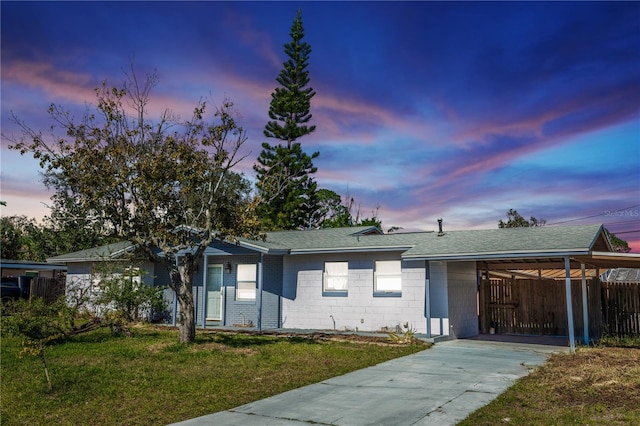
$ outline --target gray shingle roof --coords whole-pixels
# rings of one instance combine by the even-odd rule
[[[240,246],[265,253],[276,254],[299,254],[339,252],[392,251],[401,251],[404,259],[427,259],[431,260],[462,259],[478,259],[499,256],[507,257],[522,256],[585,254],[597,247],[602,251],[610,251],[601,225],[563,226],[477,230],[449,231],[441,236],[433,232],[400,233],[388,234],[371,234],[375,227],[332,228],[302,231],[284,231],[267,233],[266,239],[262,241],[239,239]],[[51,263],[63,263],[114,258],[132,248],[132,244],[126,241],[46,259]]]
[[[534,254],[539,255],[545,253],[551,254],[589,252],[601,236],[602,230],[601,225],[584,225],[584,226],[511,228],[480,230],[451,231],[440,237],[436,234],[426,237],[402,256],[406,258],[452,258],[457,256],[470,258],[486,256]]]
[[[117,258],[124,253],[133,249],[133,244],[129,240],[115,243],[79,251],[63,255],[52,257],[47,259],[47,262],[52,263],[61,263],[78,262],[94,260],[98,261]]]
[[[268,250],[273,247],[287,249],[292,254],[378,250],[402,250],[404,258],[421,258],[428,259],[462,257],[466,258],[512,254],[539,254],[582,253],[590,251],[599,238],[603,238],[601,225],[586,225],[582,226],[513,228],[481,230],[450,231],[441,236],[433,232],[402,233],[378,235],[362,235],[357,228],[346,228],[277,232],[269,233],[265,242],[253,242],[255,246]],[[600,241],[601,246],[606,243]]]

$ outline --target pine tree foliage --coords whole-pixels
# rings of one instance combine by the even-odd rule
[[[283,63],[284,67],[276,80],[282,86],[277,88],[273,91],[269,111],[270,120],[267,124],[264,131],[265,136],[269,138],[276,138],[287,142],[287,147],[290,148],[292,143],[300,137],[312,133],[317,126],[306,126],[312,117],[310,110],[311,99],[316,95],[315,91],[310,87],[306,87],[310,81],[307,68],[311,47],[308,43],[302,41],[304,34],[301,11],[298,11],[295,18],[290,32],[291,42],[284,45],[284,50],[289,59]]]
[[[273,91],[269,111],[269,120],[265,127],[264,134],[267,138],[279,139],[280,143],[273,145],[267,142],[262,143],[263,149],[254,168],[257,174],[257,187],[261,203],[258,211],[265,229],[297,229],[311,227],[314,222],[314,214],[317,214],[317,185],[312,176],[317,170],[312,161],[319,156],[319,151],[309,155],[303,151],[298,139],[313,132],[316,127],[308,124],[312,117],[310,110],[311,100],[315,94],[309,83],[308,61],[311,50],[310,44],[302,41],[304,34],[301,11],[298,11],[290,31],[291,41],[283,46],[288,58],[276,80],[281,85]]]

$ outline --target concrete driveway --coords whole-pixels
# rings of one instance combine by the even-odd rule
[[[229,410],[177,423],[182,426],[213,425],[273,426],[310,424],[355,426],[364,425],[453,425],[465,418],[472,412],[488,403],[504,391],[517,379],[526,375],[536,366],[540,365],[554,352],[568,351],[568,347],[474,340],[454,340],[435,344],[431,349],[290,391]]]

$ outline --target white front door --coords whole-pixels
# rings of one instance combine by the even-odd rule
[[[223,265],[209,265],[207,269],[207,295],[206,318],[208,320],[218,321],[222,320],[222,297]]]

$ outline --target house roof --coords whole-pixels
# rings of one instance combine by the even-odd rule
[[[406,250],[414,244],[408,234],[403,234],[402,238],[399,234],[382,234],[377,227],[370,226],[362,226],[358,227],[317,229],[298,231],[283,231],[267,233],[265,241],[241,241],[241,244],[251,244],[255,247],[272,253],[271,248],[278,250],[284,250],[289,254],[301,254],[318,253],[387,250]]]
[[[63,255],[47,258],[47,263],[68,263],[92,261],[100,261],[116,259],[125,253],[129,252],[134,249],[134,244],[128,241],[119,242],[88,249],[70,253]]]
[[[441,236],[437,233],[425,238],[405,253],[402,257],[430,260],[484,259],[511,257],[515,258],[549,256],[557,256],[587,254],[595,248],[605,251],[611,251],[611,247],[603,232],[602,225],[584,225],[580,226],[552,227],[503,228],[483,230],[450,231]]]
[[[4,259],[0,259],[0,267],[8,269],[18,269],[41,270],[66,270],[66,266],[59,264],[53,264],[42,262],[37,262],[21,260]]]
[[[399,233],[390,234],[370,233],[371,228],[364,227],[275,232],[268,233],[265,241],[256,241],[242,240],[241,245],[252,246],[261,251],[270,253],[271,249],[285,250],[290,254],[305,254],[316,253],[388,250],[402,251],[405,259],[445,260],[489,258],[495,256],[503,257],[509,255],[520,257],[528,255],[537,256],[543,253],[555,256],[569,254],[586,254],[595,248],[605,251],[611,251],[611,247],[604,236],[601,224],[583,226],[512,228],[482,230],[452,231],[441,234],[433,232]]]
[[[478,230],[450,231],[444,233],[426,232],[383,234],[376,228],[369,226],[292,231],[268,232],[264,240],[251,240],[239,238],[236,244],[247,249],[268,254],[285,254],[294,255],[332,253],[391,251],[401,252],[402,258],[408,260],[473,260],[486,262],[504,269],[514,269],[519,262],[519,269],[538,269],[543,262],[554,263],[552,268],[556,268],[564,256],[599,267],[624,261],[624,266],[635,267],[640,264],[640,255],[624,255],[613,252],[602,225],[581,225],[576,226],[556,226]],[[64,263],[117,258],[121,254],[133,249],[133,245],[126,241],[46,259],[50,262]]]

